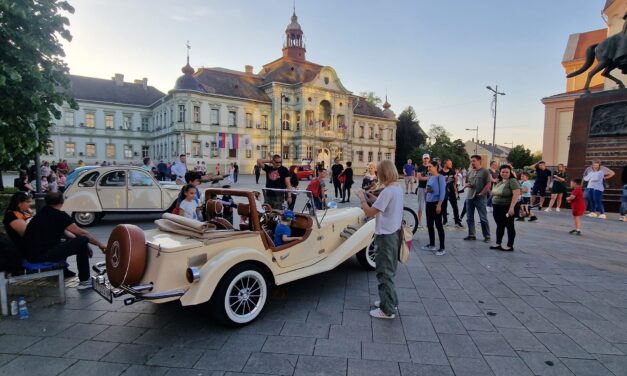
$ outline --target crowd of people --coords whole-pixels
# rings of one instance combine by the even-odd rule
[[[65,185],[67,176],[70,171],[66,159],[58,162],[54,161],[49,162],[44,160],[41,164],[40,169],[40,178],[39,183],[37,180],[37,169],[34,163],[29,166],[25,165],[21,166],[18,173],[18,177],[14,181],[14,186],[17,190],[25,192],[36,192],[38,183],[41,185],[41,193],[62,191]]]

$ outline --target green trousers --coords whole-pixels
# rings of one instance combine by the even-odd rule
[[[398,298],[395,290],[394,279],[398,263],[398,253],[400,248],[399,237],[398,233],[383,235],[376,235],[375,240],[376,251],[375,256],[376,268],[375,270],[378,281],[378,289],[380,300],[380,309],[388,315],[396,313],[396,308],[398,305]]]

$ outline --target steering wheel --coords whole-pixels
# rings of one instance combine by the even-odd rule
[[[272,210],[272,207],[268,204],[262,204],[262,208],[263,208],[265,213],[261,214],[260,222],[261,220],[262,224],[267,224],[271,222],[274,218],[274,214]]]

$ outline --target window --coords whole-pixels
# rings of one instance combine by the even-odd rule
[[[261,159],[267,159],[268,157],[268,146],[266,145],[262,145],[261,148]]]
[[[192,141],[192,156],[196,157],[200,157],[202,156],[201,143],[200,141]]]
[[[211,142],[210,147],[210,155],[212,158],[216,158],[219,157],[219,151],[217,147],[217,143],[215,142]]]
[[[114,144],[107,144],[106,147],[106,157],[109,158],[115,159],[116,157],[116,145]]]
[[[236,125],[236,112],[234,111],[229,111],[228,116],[228,126],[231,127],[235,127]]]
[[[179,115],[178,116],[178,122],[184,122],[185,118],[185,105],[179,105],[178,108]]]
[[[96,145],[93,143],[88,143],[86,144],[85,153],[86,157],[93,158],[97,157],[96,156]]]
[[[85,127],[90,128],[94,128],[95,126],[95,114],[93,113],[87,113],[85,116]]]
[[[200,117],[200,106],[193,106],[193,113],[194,121],[195,123],[199,123],[201,122]]]
[[[126,144],[128,145],[124,145],[124,158],[128,159],[132,159],[133,157],[133,147],[134,146]]]
[[[373,160],[373,152],[371,151],[369,152],[368,153],[368,162],[372,162]]]
[[[282,157],[284,159],[289,159],[289,154],[290,148],[287,144],[286,146],[283,146],[283,150]]]
[[[250,149],[246,149],[246,158],[252,158],[252,150]]]
[[[237,149],[228,149],[228,158],[237,158]]]
[[[314,159],[312,158],[313,150],[312,146],[307,146],[306,151],[306,159],[310,160]]]
[[[382,159],[382,152],[378,152],[377,155],[377,160],[379,163]]]
[[[135,187],[139,186],[141,187],[152,186],[153,184],[152,178],[146,172],[134,170],[129,170],[129,178],[130,176],[129,182],[131,186]]]
[[[75,113],[72,111],[66,111],[64,114],[64,125],[67,126],[74,126],[75,124]]]
[[[363,151],[357,151],[357,158],[358,162],[363,162]]]
[[[282,126],[283,130],[290,130],[290,117],[289,113],[283,113],[283,117]]]
[[[123,118],[123,124],[122,126],[124,130],[130,130],[131,128],[132,121],[131,120],[131,116],[127,115],[126,114]]]
[[[216,108],[212,109],[210,115],[211,115],[211,119],[210,120],[212,125],[219,125],[219,109],[214,109]]]
[[[299,160],[299,146],[295,145],[294,148],[294,160]]]
[[[261,125],[263,129],[268,129],[268,115],[262,115],[262,121]]]
[[[81,187],[94,187],[96,183],[96,181],[99,176],[99,172],[95,171],[97,172],[92,172],[87,174],[78,182],[78,186]]]
[[[296,131],[300,131],[301,127],[301,113],[299,112],[297,112],[296,117]]]
[[[54,141],[50,140],[48,140],[46,141],[45,152],[44,150],[45,155],[53,155],[54,153]]]
[[[75,148],[75,143],[73,142],[66,142],[65,145],[65,156],[68,157],[74,157],[76,153]]]
[[[100,181],[99,185],[105,187],[122,187],[126,186],[126,171],[114,171],[105,175]]]
[[[144,117],[143,117],[141,121],[141,125],[142,131],[148,131],[149,129],[149,119]]]
[[[146,145],[142,145],[142,158],[149,158],[150,146]]]
[[[109,115],[105,115],[105,129],[114,129],[114,115],[108,114]]]
[[[373,139],[374,134],[374,130],[373,127],[369,127],[368,130],[368,137],[369,139]]]
[[[359,126],[359,133],[358,137],[360,138],[364,138],[364,126]]]
[[[253,128],[253,121],[252,114],[250,113],[246,113],[246,128]]]
[[[391,160],[391,153],[385,153],[385,158],[389,160]]]
[[[174,148],[174,143],[175,142],[171,141],[170,148],[170,156],[172,157],[176,156],[176,152]]]

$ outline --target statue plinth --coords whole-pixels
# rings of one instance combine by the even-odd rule
[[[627,89],[618,89],[584,95],[575,100],[572,129],[570,137],[570,145],[568,163],[568,177],[580,177],[593,160],[600,160],[604,166],[610,168],[616,173],[615,177],[607,181],[609,186],[604,195],[604,204],[607,211],[619,211],[621,190],[620,177],[623,167],[627,162]]]

